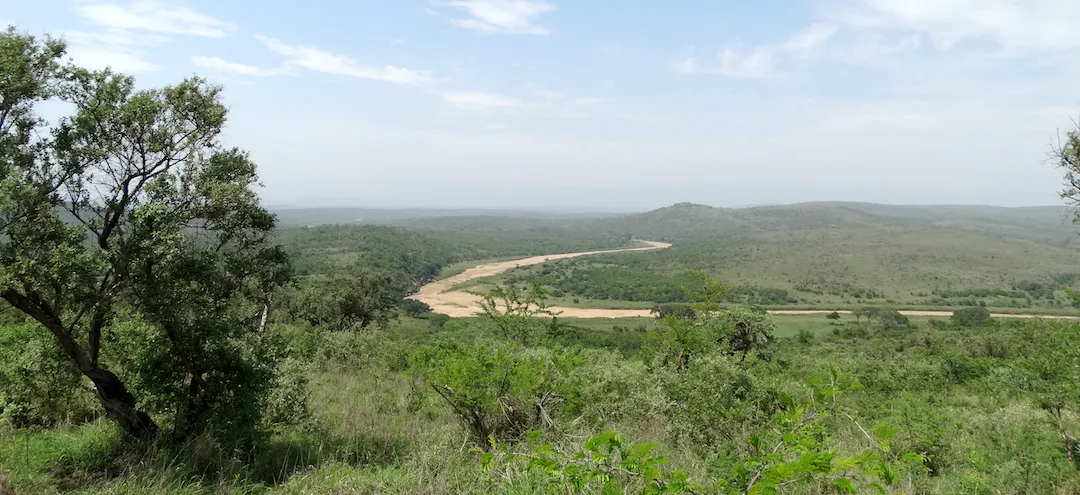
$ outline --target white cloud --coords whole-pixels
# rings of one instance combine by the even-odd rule
[[[313,71],[358,78],[375,80],[399,84],[418,84],[430,81],[430,76],[424,72],[392,66],[377,67],[363,64],[346,56],[322,50],[311,46],[291,45],[274,38],[256,35],[256,39],[262,42],[270,49],[286,57],[286,66],[299,66]]]
[[[115,3],[90,3],[79,5],[75,8],[81,15],[94,23],[107,28],[156,32],[207,37],[225,37],[235,26],[231,23],[222,21],[189,8],[167,3],[148,0],[138,0],[125,7]]]
[[[499,93],[475,92],[444,92],[439,94],[447,103],[460,108],[471,110],[477,110],[491,108],[514,108],[522,106],[522,101]]]
[[[534,89],[530,91],[536,98],[530,100],[505,95],[501,93],[475,91],[471,92],[443,92],[439,94],[447,103],[466,110],[479,110],[493,108],[511,109],[519,111],[523,114],[546,118],[575,119],[586,118],[592,115],[592,109],[609,101],[605,98],[585,97],[568,97],[563,93],[555,91],[539,89]]]
[[[137,34],[118,29],[109,29],[98,33],[74,31],[64,33],[63,37],[68,43],[68,56],[80,66],[96,70],[111,68],[116,71],[130,74],[155,71],[161,68],[145,59],[145,52],[140,48],[168,41],[168,38],[151,34]]]
[[[688,50],[685,58],[678,63],[678,71],[687,74],[710,73],[733,77],[769,77],[772,73],[772,62],[774,50],[770,48],[759,48],[748,51],[744,49],[742,42],[738,41],[723,49],[712,63],[702,63],[695,57],[693,48]]]
[[[285,67],[279,68],[262,68],[239,63],[230,62],[217,57],[193,56],[190,60],[195,64],[204,68],[216,71],[233,73],[246,76],[262,77],[278,75],[287,71]]]
[[[533,94],[542,98],[550,100],[560,100],[566,96],[562,93],[554,91],[539,89],[537,89],[532,91]]]
[[[533,24],[533,19],[543,13],[553,10],[555,5],[542,1],[532,0],[457,0],[444,3],[444,5],[464,10],[472,17],[468,19],[451,19],[452,23],[457,26],[483,33],[499,33],[545,35],[551,34],[549,30]]]
[[[815,23],[792,37],[781,46],[781,49],[787,51],[799,54],[805,54],[829,40],[840,29],[835,24]]]
[[[839,30],[838,26],[831,24],[815,23],[780,44],[761,46],[747,49],[740,39],[723,48],[713,61],[702,62],[695,57],[693,48],[688,49],[686,54],[677,64],[677,71],[687,74],[710,73],[733,77],[758,78],[774,76],[774,60],[783,57],[806,57],[830,40]]]
[[[70,58],[80,66],[88,69],[99,70],[110,68],[117,72],[129,74],[157,71],[160,67],[144,59],[142,51],[113,47],[87,47],[72,45],[67,52]]]
[[[837,17],[849,23],[869,27],[896,27],[928,34],[938,47],[948,48],[963,40],[974,39],[991,41],[1008,50],[1019,51],[1036,51],[1080,48],[1080,30],[1075,28],[1080,21],[1080,3],[1073,0],[1031,0],[1027,1],[1007,0],[859,0],[860,9],[846,11]]]

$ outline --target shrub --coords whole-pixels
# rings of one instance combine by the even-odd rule
[[[290,357],[280,361],[273,378],[273,385],[267,398],[263,413],[263,421],[271,425],[299,424],[308,421],[311,417],[309,406],[309,377],[312,372],[312,364],[308,361]]]
[[[422,318],[432,314],[432,308],[424,302],[413,299],[403,299],[400,304],[401,307],[404,313],[409,316],[415,318]]]
[[[894,330],[910,328],[910,321],[906,316],[893,309],[883,309],[876,315],[882,328],[886,330]]]
[[[688,440],[691,445],[708,450],[723,443],[745,445],[745,435],[767,424],[774,413],[782,407],[780,394],[748,371],[738,366],[732,358],[721,355],[711,355],[694,362],[687,371],[672,378],[674,382],[664,386],[670,406],[669,414],[678,437]]]
[[[992,320],[990,312],[985,307],[969,307],[954,311],[951,317],[952,323],[958,326],[967,327],[977,327],[985,325]]]
[[[80,422],[95,415],[89,387],[82,386],[83,382],[80,375],[50,335],[35,324],[13,324],[0,327],[0,422],[14,427],[49,426],[67,422]]]
[[[770,355],[776,323],[772,316],[763,311],[751,306],[743,305],[724,311],[716,322],[719,332],[716,336],[718,341],[726,346],[729,353],[734,356],[738,354],[740,361],[744,359],[751,353],[767,359]]]
[[[426,318],[431,326],[438,327],[440,328],[446,325],[446,323],[450,321],[451,317],[447,315],[439,313],[432,313]]]
[[[575,386],[566,386],[565,382],[571,381],[569,370],[581,364],[575,353],[521,347],[514,344],[484,344],[464,345],[452,343],[444,346],[423,348],[413,354],[411,362],[456,414],[476,446],[488,446],[490,437],[502,442],[518,440],[526,431],[539,427],[552,426],[555,418],[564,407],[575,401]]]

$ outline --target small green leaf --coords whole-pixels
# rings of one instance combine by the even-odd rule
[[[834,480],[834,485],[839,493],[856,493],[857,489],[855,484],[850,480],[846,478],[839,478]]]

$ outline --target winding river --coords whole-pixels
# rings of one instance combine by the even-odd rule
[[[424,285],[417,293],[408,298],[425,302],[434,312],[445,314],[452,317],[471,317],[480,311],[479,297],[464,291],[452,290],[455,286],[471,280],[497,275],[519,266],[533,265],[555,260],[600,254],[647,251],[672,247],[670,243],[650,241],[639,241],[648,245],[644,247],[602,250],[537,256],[508,261],[484,264],[470,268],[456,275]],[[559,316],[567,318],[604,318],[651,317],[650,311],[642,309],[596,309],[586,308],[552,307],[551,311],[560,312]],[[769,310],[770,313],[780,315],[803,315],[832,313],[834,310]],[[899,313],[910,316],[929,316],[948,317],[952,315],[952,311],[935,311],[903,310]],[[1029,318],[1073,318],[1075,317],[1034,315],[1029,314],[993,314],[994,317]],[[841,314],[850,314],[851,310],[835,310]]]

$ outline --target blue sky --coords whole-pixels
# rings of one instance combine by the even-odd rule
[[[0,21],[33,34],[49,33],[67,38],[75,62],[133,73],[142,87],[161,86],[197,73],[223,85],[231,113],[225,141],[250,150],[260,166],[264,198],[269,204],[482,207],[578,206],[649,208],[686,200],[720,206],[824,200],[847,200],[910,204],[1056,204],[1061,175],[1046,162],[1051,136],[1080,113],[1080,3],[1073,0],[775,0],[755,2],[724,0],[420,0],[216,1],[0,0]]]

